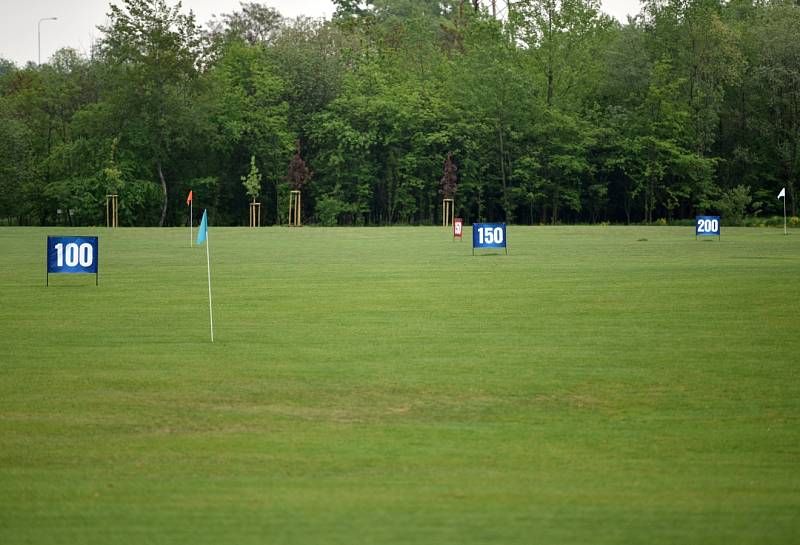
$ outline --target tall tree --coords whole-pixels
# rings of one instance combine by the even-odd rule
[[[759,32],[750,38],[755,41],[755,51],[751,60],[753,64],[753,76],[758,98],[755,111],[760,114],[754,122],[756,133],[764,146],[764,154],[768,160],[773,181],[772,192],[782,186],[787,188],[787,194],[792,216],[798,216],[798,198],[797,191],[800,184],[800,41],[796,38],[800,24],[800,5],[789,2],[777,1],[764,7],[764,21],[753,30]]]
[[[18,223],[23,223],[28,211],[25,209],[31,205],[30,201],[26,199],[25,180],[31,181],[34,177],[34,149],[33,145],[34,135],[30,127],[16,115],[16,109],[12,100],[6,97],[0,96],[0,218],[7,218],[16,217]]]
[[[512,195],[513,151],[510,146],[511,138],[524,125],[533,123],[539,110],[536,104],[536,90],[514,41],[514,35],[499,22],[491,18],[481,17],[471,21],[465,32],[464,54],[454,57],[447,75],[448,91],[458,111],[459,120],[471,119],[464,127],[462,121],[456,124],[475,142],[485,142],[480,146],[481,162],[492,167],[486,172],[473,173],[463,172],[462,179],[464,191],[472,185],[470,178],[489,178],[494,184],[481,188],[475,187],[470,190],[485,196],[497,194],[498,198],[489,200],[499,205],[499,214],[481,204],[488,217],[500,217],[509,222],[513,211]],[[470,162],[465,160],[463,165],[469,168]]]
[[[511,29],[522,42],[526,44],[532,65],[543,80],[544,96],[547,107],[574,105],[597,75],[597,54],[606,40],[606,32],[612,25],[611,19],[601,13],[599,0],[522,0],[515,2],[510,18]]]
[[[267,55],[261,46],[250,46],[241,42],[234,42],[227,46],[223,55],[205,72],[203,98],[207,104],[207,111],[203,112],[210,120],[213,128],[209,144],[218,154],[210,167],[220,179],[219,200],[226,212],[222,215],[231,219],[243,217],[241,190],[238,176],[247,173],[241,170],[243,163],[255,154],[269,192],[264,195],[273,206],[265,205],[268,214],[277,213],[278,187],[285,171],[286,162],[291,155],[294,136],[288,128],[288,104],[285,98],[285,83],[278,73],[276,62]]]
[[[443,175],[440,181],[441,193],[445,199],[454,199],[457,190],[458,178],[456,173],[458,169],[452,159],[452,154],[448,152],[444,165],[444,170]]]
[[[209,29],[208,34],[213,47],[223,47],[229,43],[239,41],[251,45],[270,45],[279,35],[284,22],[283,18],[277,10],[264,4],[252,2],[241,2],[241,10],[221,15],[208,23]]]
[[[167,213],[169,194],[165,168],[174,150],[188,136],[187,123],[191,122],[189,107],[198,70],[201,48],[201,38],[192,13],[182,14],[180,1],[173,8],[164,0],[123,0],[122,7],[111,4],[108,25],[100,28],[104,34],[101,43],[101,55],[114,69],[113,79],[109,82],[114,91],[109,97],[123,122],[124,135],[121,145],[130,146],[138,150],[142,159],[151,158],[161,185],[163,197],[159,225],[164,226]]]

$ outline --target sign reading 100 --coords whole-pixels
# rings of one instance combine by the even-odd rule
[[[47,273],[97,273],[98,269],[97,249],[98,245],[97,237],[47,237]]]

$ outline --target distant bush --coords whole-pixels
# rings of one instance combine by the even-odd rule
[[[338,219],[340,215],[349,211],[349,205],[336,196],[332,195],[325,195],[317,200],[316,210],[320,226],[334,226],[338,225]]]
[[[783,227],[784,221],[783,216],[766,216],[762,217],[756,216],[745,217],[741,222],[740,225],[748,227]],[[787,227],[800,227],[800,220],[796,217],[787,218]]]
[[[750,187],[741,184],[723,192],[720,198],[716,203],[722,219],[727,225],[740,225],[744,219],[747,212],[747,208],[752,202],[752,197],[750,193]]]

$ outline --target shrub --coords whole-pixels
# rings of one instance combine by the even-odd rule
[[[319,222],[323,226],[334,226],[338,225],[338,219],[340,215],[349,211],[350,207],[343,201],[339,198],[333,195],[324,195],[316,202],[316,210]]]
[[[741,184],[723,192],[720,198],[716,203],[723,220],[728,224],[737,225],[741,224],[746,214],[748,205],[752,202],[752,198],[750,194],[750,187]]]

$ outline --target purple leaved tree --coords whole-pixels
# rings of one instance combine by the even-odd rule
[[[286,178],[290,185],[292,190],[301,190],[304,185],[310,180],[313,175],[313,173],[301,157],[300,152],[300,144],[298,140],[296,143],[296,152],[289,164]]]
[[[448,152],[444,165],[444,174],[440,181],[440,192],[445,199],[454,199],[457,190],[458,178],[456,173],[458,169],[452,159],[452,154]]]
[[[313,173],[301,157],[300,152],[300,144],[298,140],[296,143],[296,152],[289,164],[286,179],[290,185],[291,189],[289,197],[289,226],[300,226],[302,221],[301,202],[301,190],[306,183],[311,179]]]

